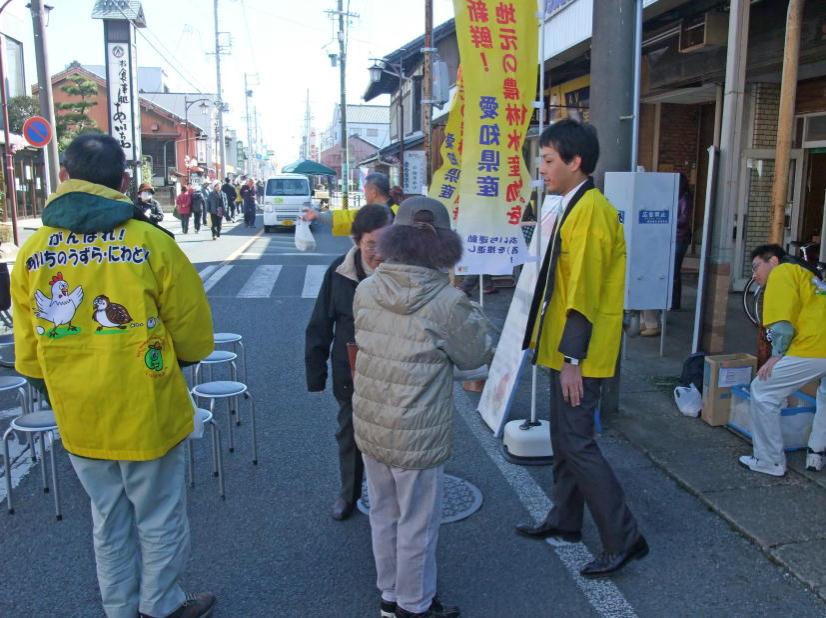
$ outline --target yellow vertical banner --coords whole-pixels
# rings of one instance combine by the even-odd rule
[[[531,181],[522,156],[522,148],[531,119],[536,92],[539,30],[536,0],[454,0],[455,20],[464,89],[463,139],[457,190],[461,204],[456,223],[466,251],[455,271],[459,274],[510,274],[514,266],[526,262],[528,253],[520,225],[523,211],[530,197]]]
[[[464,95],[461,65],[457,71],[456,89],[445,128],[445,137],[440,149],[442,163],[438,171],[434,173],[429,192],[429,197],[442,201],[452,211],[453,219],[457,217],[459,198],[458,185],[460,177],[462,152],[463,148],[463,129]]]

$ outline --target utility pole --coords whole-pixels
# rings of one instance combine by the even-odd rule
[[[425,0],[425,29],[423,54],[424,58],[422,93],[422,127],[424,140],[425,164],[425,184],[429,187],[432,175],[432,90],[433,81],[432,76],[433,54],[436,50],[432,45],[433,23],[433,5],[432,0]],[[419,188],[414,188],[414,193],[418,192]]]
[[[342,207],[346,210],[349,206],[349,142],[347,132],[346,86],[346,53],[345,14],[343,8],[343,0],[338,0],[337,8],[338,12],[338,31],[340,78],[340,107],[342,172]]]
[[[310,159],[310,127],[311,121],[309,95],[309,89],[306,90],[306,101],[305,110],[303,142],[302,146],[301,159]]]
[[[44,7],[41,0],[31,0],[30,9],[32,17],[37,74],[39,85],[39,101],[41,115],[49,121],[53,131],[53,138],[44,148],[44,153],[48,167],[48,173],[45,179],[48,183],[43,194],[47,195],[56,188],[58,184],[59,160],[52,86],[49,70],[45,27],[44,22]]]
[[[787,203],[789,160],[794,123],[794,112],[797,83],[801,30],[804,5],[804,0],[790,0],[788,5],[784,57],[781,85],[777,137],[775,155],[775,169],[772,188],[772,203],[773,211],[769,242],[782,245],[785,225],[785,212]]]
[[[248,82],[248,75],[245,71],[244,76],[245,109],[245,118],[247,134],[247,156],[245,162],[245,170],[247,174],[252,174],[253,163],[251,162],[251,158],[254,154],[252,135],[252,126],[250,117],[249,100],[252,95],[252,91],[249,89]]]
[[[221,63],[220,58],[221,52],[220,37],[220,33],[218,29],[218,10],[219,0],[214,0],[214,20],[215,42],[216,74],[216,93],[217,99],[216,103],[218,114],[218,152],[221,171],[221,176],[227,177],[226,162],[226,148],[224,136],[224,124],[223,120],[224,106],[222,95],[221,76]]]
[[[637,161],[631,162],[633,129],[636,120],[634,108],[635,50],[635,0],[598,0],[594,3],[591,70],[591,123],[599,129],[600,157],[594,176],[598,185],[603,185],[604,175],[606,171],[628,171],[630,162],[633,170]],[[601,408],[604,415],[617,414],[619,407],[620,373],[618,356],[615,376],[603,384]]]

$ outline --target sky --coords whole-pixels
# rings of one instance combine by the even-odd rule
[[[336,8],[336,0],[219,0],[219,31],[228,32],[233,42],[229,55],[222,55],[222,83],[225,101],[231,106],[224,123],[237,130],[240,138],[247,141],[244,121],[244,73],[249,74],[263,137],[281,165],[298,158],[308,89],[314,128],[320,133],[330,124],[339,95],[339,72],[331,64],[327,53],[338,52],[335,25],[324,11]],[[147,25],[138,37],[138,63],[142,66],[160,66],[165,70],[170,91],[215,92],[213,0],[143,0]],[[348,104],[359,104],[368,85],[370,58],[384,56],[424,32],[424,0],[344,0],[344,9],[360,15],[350,21],[347,76]],[[53,7],[47,32],[50,73],[58,73],[75,59],[82,64],[104,64],[103,22],[90,18],[94,0],[48,0]],[[434,0],[434,26],[453,17],[452,0]],[[388,104],[389,98],[385,95],[369,103]],[[28,58],[27,75],[32,73],[35,58]],[[25,5],[25,0],[12,0]]]

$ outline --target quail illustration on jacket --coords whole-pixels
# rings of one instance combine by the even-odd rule
[[[107,296],[103,295],[98,295],[93,301],[94,310],[93,314],[93,318],[99,325],[96,331],[100,331],[104,328],[113,328],[126,329],[128,324],[133,321],[127,309],[122,305],[111,302]]]

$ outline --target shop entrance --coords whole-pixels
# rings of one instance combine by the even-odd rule
[[[808,151],[808,163],[804,191],[803,206],[799,231],[799,241],[808,242],[820,236],[822,228],[824,213],[826,206],[826,148],[817,148]]]

